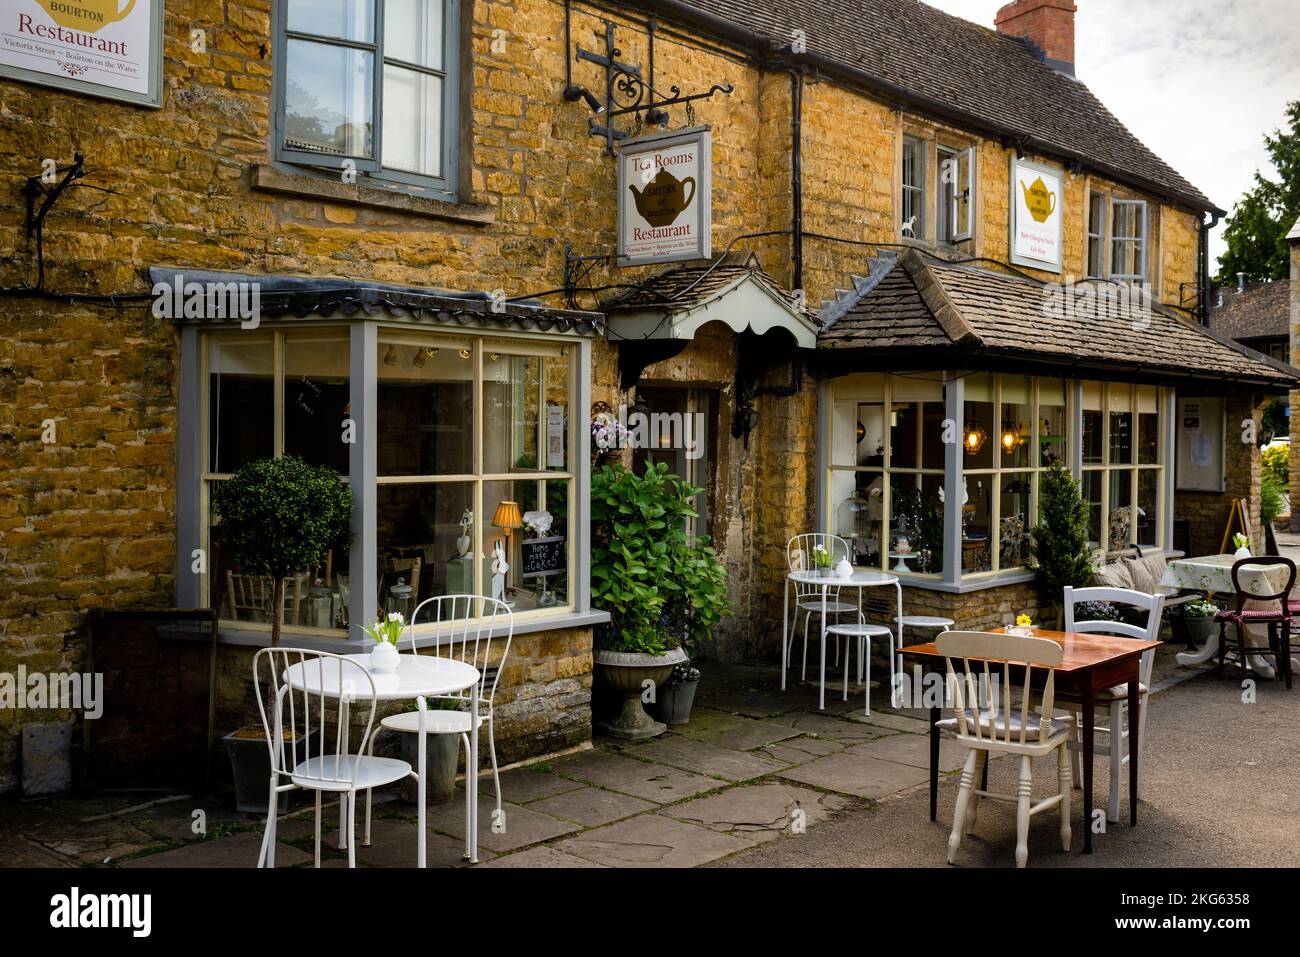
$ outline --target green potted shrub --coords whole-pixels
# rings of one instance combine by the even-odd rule
[[[1039,523],[1031,530],[1032,558],[1043,598],[1053,606],[1059,629],[1064,587],[1086,587],[1092,573],[1092,552],[1088,542],[1088,504],[1083,500],[1079,484],[1062,464],[1057,462],[1041,474]]]
[[[337,471],[324,466],[313,466],[294,456],[256,460],[241,467],[230,479],[217,483],[213,493],[213,508],[219,520],[223,543],[241,568],[272,576],[271,645],[278,645],[281,637],[285,578],[304,569],[314,568],[329,549],[346,547],[351,539],[352,492]],[[261,725],[248,725],[224,737],[234,772],[237,808],[242,812],[267,813],[267,782],[270,776],[270,748]]]
[[[689,661],[686,651],[704,637],[726,608],[723,573],[707,541],[690,542],[685,533],[685,519],[697,516],[691,501],[701,490],[669,473],[666,463],[650,464],[641,476],[619,465],[607,465],[593,476],[591,496],[592,540],[592,603],[610,614],[611,622],[598,630],[593,658],[596,679],[622,699],[618,714],[597,725],[609,734],[629,740],[661,735],[667,727],[644,712],[643,701],[655,701],[676,667]]]

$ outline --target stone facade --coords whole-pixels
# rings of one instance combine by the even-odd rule
[[[1223,535],[1233,501],[1239,499],[1247,499],[1249,520],[1259,543],[1251,542],[1257,551],[1263,547],[1260,505],[1261,456],[1257,443],[1240,441],[1247,432],[1246,423],[1253,420],[1256,436],[1261,427],[1263,411],[1269,397],[1237,395],[1225,398],[1226,423],[1225,448],[1225,486],[1222,492],[1179,491],[1176,495],[1174,513],[1175,521],[1187,521],[1189,528],[1189,555],[1220,554]],[[1234,551],[1230,541],[1226,550]]]
[[[13,184],[39,173],[46,157],[66,166],[75,151],[85,153],[87,176],[65,194],[44,224],[45,287],[62,293],[144,295],[150,265],[382,281],[519,295],[560,285],[566,241],[581,255],[612,250],[616,222],[615,167],[588,129],[588,108],[565,100],[564,6],[548,0],[466,2],[468,47],[462,72],[467,85],[460,203],[441,203],[274,165],[270,0],[199,1],[165,6],[164,106],[155,111],[8,80],[0,81],[0,177]],[[0,669],[79,670],[84,664],[84,612],[93,607],[168,606],[174,601],[179,335],[169,323],[152,319],[145,301],[86,302],[8,295],[0,299]],[[714,532],[725,554],[738,617],[721,628],[719,653],[731,657],[775,656],[784,542],[814,523],[816,385],[791,396],[762,395],[750,444],[729,438],[734,336],[710,331],[680,357],[647,370],[646,382],[704,382],[723,396]],[[744,51],[678,29],[655,45],[655,74],[689,92],[730,81],[736,90],[695,104],[696,121],[713,129],[713,246],[719,251],[744,234],[791,229],[792,89],[788,73],[761,71]],[[904,129],[939,127],[857,90],[810,77],[803,95],[803,226],[806,231],[876,243],[898,243],[898,158]],[[578,702],[589,686],[590,634],[566,631],[521,638],[511,676],[522,682],[503,714],[521,730],[505,747],[505,759],[567,746],[587,735]],[[966,252],[1006,258],[1009,150],[966,130],[949,133],[978,148],[977,233]],[[1160,293],[1168,302],[1196,278],[1196,214],[1151,198]],[[808,303],[818,303],[863,267],[864,247],[806,237],[802,281]],[[0,287],[36,283],[36,250],[24,229],[22,200],[12,189],[0,201]],[[1091,176],[1065,177],[1066,274],[1083,275],[1084,198]],[[742,239],[777,280],[794,285],[789,235]],[[600,342],[593,357],[593,399],[619,405],[616,344]],[[18,713],[0,711],[0,794],[16,787]],[[647,52],[644,18],[601,13],[616,23],[623,59],[644,64]],[[592,48],[600,19],[578,6],[573,19],[573,41]],[[991,623],[1023,599],[970,596]],[[627,281],[629,272],[609,267],[592,272],[592,286]],[[576,80],[600,87],[591,64],[575,64]],[[204,53],[190,48],[191,28],[207,33]],[[787,365],[764,380],[780,387]]]

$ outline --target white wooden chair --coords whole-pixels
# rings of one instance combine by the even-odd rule
[[[346,801],[348,830],[348,867],[355,867],[355,825],[357,792],[397,782],[405,777],[418,777],[408,762],[366,754],[372,736],[376,699],[373,679],[367,670],[350,657],[321,652],[283,648],[263,648],[254,657],[254,686],[271,757],[268,815],[258,866],[274,867],[279,794],[299,787],[315,791],[315,866],[320,867],[322,793],[328,791]],[[352,727],[339,705],[346,698],[349,712],[355,707],[368,707],[365,724],[355,751],[349,749]],[[295,690],[286,683],[285,672],[292,666],[298,666],[309,675],[316,675],[315,690]],[[267,703],[273,708],[273,715],[267,715]]]
[[[937,636],[937,648],[946,660],[947,684],[957,716],[938,722],[941,729],[955,732],[957,741],[969,749],[962,771],[948,849],[948,862],[953,864],[964,833],[972,833],[981,796],[1017,804],[1017,841],[1015,855],[1017,867],[1025,867],[1028,857],[1027,838],[1031,815],[1059,806],[1062,850],[1071,849],[1071,783],[1067,749],[1072,719],[1052,717],[1055,671],[1064,657],[1061,645],[1046,639],[950,630]],[[974,787],[985,768],[991,751],[1020,756],[1018,787],[1014,795],[999,794]],[[1032,759],[1057,753],[1059,792],[1036,803],[1031,802]],[[1034,667],[1047,671],[1041,710],[1030,710]],[[1024,667],[1024,680],[1018,710],[1012,700],[1011,666]],[[981,682],[987,699],[980,700]],[[960,661],[960,672],[953,661]]]
[[[852,561],[852,554],[848,541],[838,536],[821,533],[805,533],[792,537],[787,545],[787,567],[789,571],[815,570],[814,551],[819,545],[825,548],[830,556],[832,568],[842,558]],[[821,584],[793,583],[795,588],[795,608],[787,645],[786,661],[790,660],[790,655],[800,614],[804,614],[801,680],[806,680],[807,656],[810,619],[815,615],[821,617],[823,609]],[[860,625],[866,623],[857,605],[839,600],[839,589],[832,586],[826,600],[825,608],[827,616],[834,616],[836,623],[842,614],[853,614]],[[845,670],[847,674],[849,644],[856,636],[832,635],[835,639],[836,665],[839,661],[840,637],[845,639]],[[863,669],[859,661],[859,673]]]
[[[463,594],[435,596],[420,603],[413,612],[407,632],[412,652],[416,654],[414,627],[423,610],[429,609],[423,617],[435,625],[437,637],[434,653],[466,662],[481,671],[480,682],[474,688],[438,699],[461,705],[459,710],[427,710],[426,715],[426,734],[459,734],[464,751],[467,768],[471,767],[469,733],[471,729],[470,694],[477,694],[479,727],[486,725],[498,816],[503,806],[494,738],[494,697],[509,650],[513,634],[513,612],[504,601],[484,596]],[[384,718],[380,726],[397,732],[418,733],[420,712],[412,711]],[[471,838],[470,789],[478,784],[467,777],[465,788],[467,857]],[[368,843],[370,820],[370,796],[367,792],[366,833]]]
[[[1157,640],[1165,597],[1132,590],[1101,587],[1073,588],[1064,588],[1064,627],[1067,632],[1102,634],[1153,641]],[[1119,822],[1120,787],[1124,766],[1129,763],[1127,711],[1128,686],[1124,684],[1098,690],[1096,695],[1098,712],[1095,731],[1107,734],[1107,743],[1094,746],[1094,753],[1109,756],[1110,780],[1107,821]],[[1115,621],[1076,619],[1076,605],[1086,602],[1104,602],[1136,608],[1147,612],[1147,624],[1142,626]],[[1149,690],[1155,653],[1154,649],[1143,653],[1140,666],[1139,775],[1144,761]],[[1064,693],[1058,697],[1057,707],[1072,712],[1076,722],[1070,749],[1074,753],[1072,762],[1076,784],[1081,780],[1080,755],[1082,748],[1079,715],[1082,709],[1082,702],[1074,694]],[[1139,794],[1133,793],[1129,800],[1136,801]]]

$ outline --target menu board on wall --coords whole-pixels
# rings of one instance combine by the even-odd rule
[[[1015,264],[1058,273],[1062,270],[1062,177],[1060,171],[1051,167],[1012,156],[1010,160],[1010,259]]]
[[[1222,398],[1179,398],[1177,421],[1176,490],[1222,492],[1225,487],[1224,463],[1225,415]]]
[[[75,92],[153,106],[161,106],[163,0],[6,0],[0,7],[0,75]]]

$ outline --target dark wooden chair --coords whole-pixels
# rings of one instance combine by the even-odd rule
[[[1234,563],[1231,573],[1235,596],[1235,608],[1222,611],[1215,618],[1220,624],[1220,638],[1218,656],[1218,674],[1222,676],[1227,647],[1227,625],[1235,625],[1237,652],[1243,672],[1248,672],[1248,654],[1274,657],[1277,664],[1278,676],[1284,680],[1288,690],[1292,688],[1291,655],[1291,629],[1299,602],[1292,602],[1290,596],[1296,577],[1296,565],[1292,560],[1279,556],[1261,556],[1241,559]],[[1252,566],[1264,568],[1282,566],[1287,570],[1288,576],[1285,586],[1280,592],[1273,594],[1245,591],[1240,580],[1241,569]],[[1267,624],[1269,634],[1269,648],[1246,648],[1245,631],[1247,625]],[[1245,609],[1246,600],[1278,603],[1277,609]],[[1261,576],[1255,581],[1266,582],[1265,577]]]

